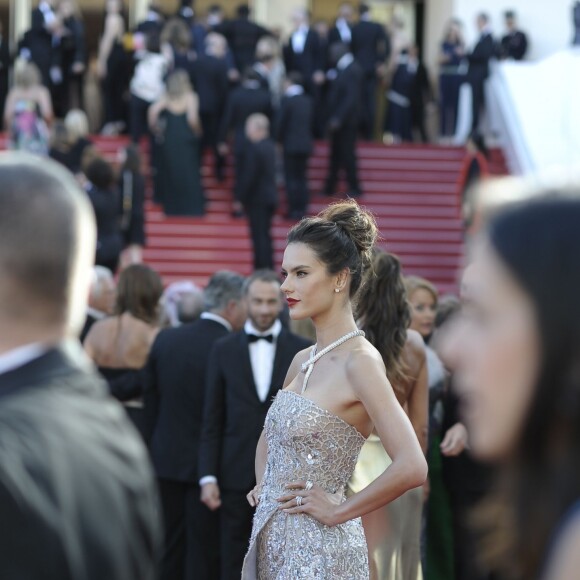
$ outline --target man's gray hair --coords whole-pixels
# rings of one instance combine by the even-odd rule
[[[261,281],[263,282],[276,284],[279,286],[281,285],[279,275],[272,270],[266,269],[261,269],[253,272],[250,276],[245,279],[243,287],[243,293],[245,296],[248,294],[250,286],[256,281]]]
[[[224,310],[230,301],[240,301],[243,295],[243,291],[244,277],[236,272],[223,270],[215,273],[211,278],[204,291],[205,305],[205,310],[217,312]]]
[[[91,286],[90,294],[92,299],[99,298],[102,294],[104,282],[107,281],[113,280],[113,275],[110,269],[103,266],[97,266],[99,265],[93,267],[93,278]]]

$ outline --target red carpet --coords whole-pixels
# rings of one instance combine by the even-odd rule
[[[377,144],[362,144],[359,149],[359,171],[364,193],[359,201],[376,215],[382,238],[381,245],[400,257],[406,274],[415,274],[428,278],[444,292],[456,290],[456,276],[462,253],[462,233],[458,203],[458,184],[464,153],[460,148],[428,146],[402,146],[388,147]],[[145,252],[145,261],[162,274],[166,283],[187,278],[204,285],[209,276],[218,269],[231,269],[247,274],[251,272],[252,256],[246,220],[230,218],[233,169],[229,163],[225,184],[215,182],[207,162],[203,168],[203,180],[208,200],[206,217],[200,218],[166,218],[158,207],[149,202],[147,212],[147,230],[148,246]],[[310,186],[313,193],[310,211],[315,214],[329,202],[329,198],[316,194],[322,190],[327,164],[327,146],[321,143],[317,145],[310,167]],[[279,215],[275,218],[273,233],[275,240],[277,267],[281,262],[287,230],[293,224]],[[114,161],[118,147],[125,142],[121,139],[97,138],[98,147]],[[499,151],[493,151],[492,173],[506,173],[505,164]]]

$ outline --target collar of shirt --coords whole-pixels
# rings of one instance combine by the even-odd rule
[[[0,374],[4,374],[23,366],[43,355],[49,348],[40,343],[32,343],[10,350],[5,353],[0,355]]]
[[[286,98],[287,97],[291,97],[299,95],[304,94],[304,88],[299,85],[292,85],[290,86],[289,86],[285,93]]]
[[[362,15],[361,14],[360,19],[362,21],[368,22],[372,21],[371,15],[370,13],[366,13]]]
[[[257,336],[261,336],[272,335],[276,339],[277,339],[282,329],[281,321],[278,318],[271,327],[265,331],[261,332],[256,329],[249,319],[247,320],[244,326],[244,330],[246,334],[253,334]]]
[[[160,14],[155,11],[151,10],[149,10],[146,17],[146,20],[152,22],[156,22],[161,20]]]
[[[232,326],[229,321],[218,315],[214,313],[208,312],[203,312],[199,318],[206,320],[211,320],[220,324],[224,326],[227,330],[231,332],[233,330]]]
[[[107,317],[107,314],[91,307],[87,307],[87,315],[91,316],[97,320],[100,320]]]
[[[341,57],[341,58],[338,62],[336,68],[341,71],[345,69],[354,61],[354,56],[350,53],[348,53]]]
[[[336,22],[336,27],[340,34],[341,38],[343,42],[350,43],[352,37],[350,25],[348,24],[344,18],[339,18]]]

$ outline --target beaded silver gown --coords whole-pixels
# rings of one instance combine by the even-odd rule
[[[306,514],[286,514],[278,509],[277,498],[288,493],[284,486],[294,481],[312,481],[330,493],[345,492],[347,484],[353,472],[365,438],[352,426],[307,398],[293,391],[281,390],[277,395],[267,415],[265,429],[268,451],[267,461],[259,503],[255,514],[249,550],[244,563],[242,580],[368,580],[369,570],[367,546],[360,518],[332,527],[325,526]]]

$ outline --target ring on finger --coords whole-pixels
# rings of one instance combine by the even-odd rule
[[[307,481],[305,485],[305,490],[308,491],[312,489],[314,484],[313,483],[312,481]]]
[[[302,505],[303,499],[301,496],[296,496],[296,503],[297,507],[300,507]]]

